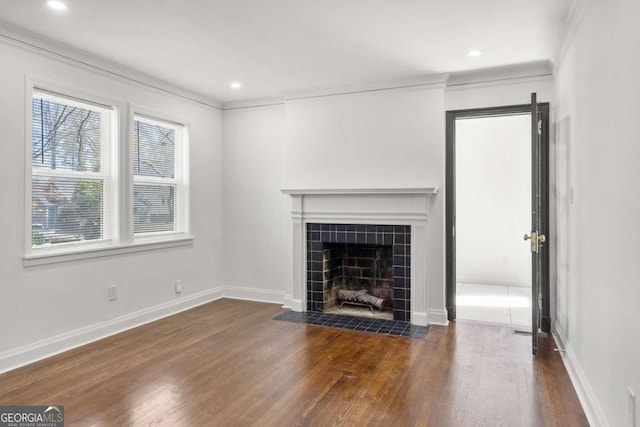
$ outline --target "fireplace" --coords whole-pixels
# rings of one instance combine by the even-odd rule
[[[443,220],[440,207],[435,210],[434,222],[430,220],[431,203],[443,203],[435,198],[438,188],[426,188],[304,189],[287,189],[281,191],[291,197],[291,243],[291,279],[284,287],[284,305],[297,312],[325,310],[325,300],[331,300],[331,295],[325,296],[325,283],[322,254],[333,245],[371,245],[378,248],[391,245],[392,265],[392,315],[394,319],[408,321],[414,325],[447,324],[447,313],[444,304],[444,286],[442,252],[442,230]]]
[[[357,315],[406,321],[411,321],[411,227],[406,225],[329,224],[307,223],[307,310]]]

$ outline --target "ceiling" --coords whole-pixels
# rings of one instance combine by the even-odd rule
[[[284,96],[292,93],[423,77],[432,74],[467,71],[554,59],[560,45],[572,0],[213,0],[68,0],[68,11],[55,11],[47,7],[44,0],[0,0],[0,21],[9,24],[118,63],[174,85],[223,102]],[[483,55],[471,59],[466,53],[472,49],[482,49]],[[231,81],[241,81],[243,88],[235,90],[230,88]]]

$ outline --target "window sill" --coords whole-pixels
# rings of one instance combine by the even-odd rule
[[[98,247],[94,248],[78,249],[70,251],[41,253],[27,255],[23,257],[23,266],[28,267],[49,264],[104,257],[132,253],[183,246],[189,246],[193,244],[194,236],[183,236],[160,240],[151,240],[123,245],[118,245]]]

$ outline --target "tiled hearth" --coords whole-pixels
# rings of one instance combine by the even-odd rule
[[[273,318],[279,320],[318,326],[323,326],[365,332],[394,336],[409,337],[419,339],[425,338],[429,330],[429,326],[421,326],[413,325],[407,322],[392,320],[373,319],[315,312],[301,312],[287,311]]]
[[[340,279],[349,270],[356,270],[353,286],[346,286],[351,289],[367,288],[371,293],[388,300],[394,320],[411,321],[411,227],[407,225],[330,224],[307,223],[307,311],[323,312],[328,303],[335,304],[335,289],[332,294],[333,274],[340,274]],[[327,253],[338,253],[340,258],[351,260],[365,260],[369,262],[365,257],[368,252],[374,251],[380,247],[378,254],[389,250],[389,277],[378,271],[377,277],[362,274],[361,270],[369,270],[371,268],[359,267],[356,262],[347,262],[352,265],[333,264],[334,259],[326,259]],[[379,282],[386,285],[387,279],[392,290],[387,295],[383,285],[376,289],[375,283]],[[348,257],[349,251],[358,253],[357,257]],[[340,273],[333,273],[337,268]],[[323,262],[323,252],[326,257]]]

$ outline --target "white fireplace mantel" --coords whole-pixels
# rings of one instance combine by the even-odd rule
[[[282,193],[290,196],[292,201],[293,253],[293,264],[292,279],[285,293],[285,305],[296,311],[305,311],[307,306],[306,294],[306,227],[308,223],[362,224],[381,225],[411,225],[411,323],[419,325],[438,323],[446,322],[446,312],[439,313],[438,319],[430,321],[427,307],[434,307],[429,303],[428,262],[428,222],[431,200],[438,192],[437,186],[423,188],[375,188],[353,189],[282,189]]]

